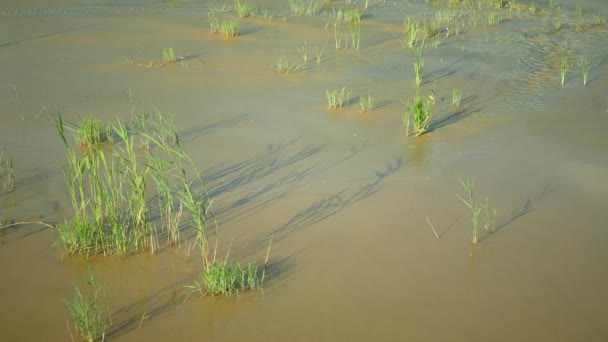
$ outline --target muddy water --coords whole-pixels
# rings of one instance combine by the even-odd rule
[[[15,192],[0,194],[0,220],[57,222],[72,214],[60,167],[66,156],[44,109],[61,111],[68,123],[90,113],[104,120],[129,117],[129,103],[124,93],[130,91],[138,107],[174,113],[182,139],[208,182],[225,245],[234,237],[231,254],[235,260],[263,260],[269,235],[275,236],[264,294],[246,294],[231,300],[187,297],[185,289],[201,266],[195,252],[189,255],[186,246],[125,258],[94,259],[88,263],[107,287],[113,324],[106,329],[107,340],[284,340],[545,341],[606,341],[608,233],[605,199],[608,192],[608,112],[608,30],[604,24],[576,30],[577,20],[592,24],[595,13],[606,19],[608,8],[603,0],[586,0],[582,19],[576,19],[574,5],[563,5],[564,14],[528,15],[503,14],[505,21],[498,26],[466,29],[460,36],[441,39],[438,47],[428,47],[425,54],[423,94],[437,84],[431,133],[404,142],[401,126],[402,101],[414,95],[412,59],[398,40],[404,17],[437,11],[422,1],[376,3],[363,22],[360,52],[336,51],[328,13],[310,18],[286,16],[285,5],[264,1],[274,20],[248,19],[241,21],[242,36],[230,40],[211,35],[206,24],[208,5],[190,1],[97,1],[83,7],[78,1],[4,1],[0,10],[0,116],[0,142],[12,153],[17,174]],[[87,262],[62,255],[53,230],[35,224],[1,229],[0,340],[70,340],[64,299],[73,297],[73,282],[87,275]],[[480,233],[480,244],[472,247],[469,212],[455,194],[462,194],[458,179],[474,178],[477,190],[487,194],[497,211],[495,234]],[[561,88],[559,70],[560,45],[567,40],[573,58],[584,54],[591,62],[590,83],[583,87],[580,70],[569,71],[565,86]],[[287,76],[274,74],[272,66],[281,54],[296,62],[305,43],[310,58],[304,70]],[[341,111],[327,111],[324,91],[344,86],[352,90],[354,101]],[[159,59],[162,48],[171,46],[185,61],[174,67],[146,68],[146,62]],[[372,94],[377,106],[371,113],[359,113],[358,95]],[[453,88],[462,89],[463,104],[457,109],[450,104]],[[427,217],[441,237],[437,240],[428,226]],[[316,48],[323,51],[320,63],[315,62]],[[18,89],[19,101],[10,92],[12,84]]]

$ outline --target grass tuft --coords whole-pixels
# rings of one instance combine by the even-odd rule
[[[586,85],[588,82],[588,76],[591,66],[590,62],[589,61],[586,57],[582,56],[579,59],[578,64],[583,76],[583,85]]]
[[[486,194],[485,198],[479,199],[475,196],[474,189],[474,184],[473,180],[468,179],[465,181],[461,179],[460,182],[467,195],[467,199],[464,199],[458,195],[457,196],[471,211],[471,220],[472,242],[473,245],[477,245],[478,241],[478,228],[480,215],[483,209],[485,219],[484,228],[487,232],[492,233],[496,231],[495,225],[496,209],[489,206],[489,198]]]
[[[284,55],[280,55],[277,60],[274,68],[278,73],[287,74],[302,70],[304,67],[303,63],[300,65],[295,63],[289,62],[289,61]]]
[[[177,60],[177,58],[176,56],[173,48],[163,48],[163,64],[167,65],[168,64],[175,64]]]
[[[76,330],[83,340],[90,342],[97,340],[103,332],[104,322],[101,308],[100,307],[100,295],[105,293],[104,287],[94,279],[93,274],[89,268],[89,279],[87,282],[88,287],[90,287],[91,296],[85,296],[80,286],[75,284],[76,297],[71,302],[65,301],[73,324]]]
[[[75,131],[76,135],[76,139],[81,146],[87,146],[89,147],[101,145],[103,143],[108,140],[109,136],[108,132],[108,128],[103,122],[92,117],[90,116],[81,119],[80,123]]]
[[[239,35],[240,30],[240,26],[238,22],[229,20],[227,21],[222,21],[219,25],[219,32],[225,37],[235,37]]]
[[[288,3],[290,10],[295,14],[301,16],[313,16],[319,13],[323,7],[323,3],[317,0],[289,0]]]
[[[373,99],[371,95],[360,96],[360,101],[361,111],[364,112],[368,112],[372,111],[373,107]]]
[[[328,108],[332,109],[343,108],[348,102],[352,93],[346,89],[348,88],[344,87],[340,89],[335,89],[331,91],[326,91],[326,96],[328,103]]]
[[[411,134],[418,136],[427,132],[431,121],[431,114],[430,110],[431,100],[423,101],[418,90],[412,102],[407,101],[402,119],[403,125],[405,130],[406,138]]]
[[[561,85],[563,86],[565,83],[566,75],[569,68],[569,63],[570,63],[568,55],[568,47],[566,42],[565,42],[560,45],[561,56]]]
[[[460,107],[461,102],[462,92],[460,89],[456,88],[455,87],[452,91],[452,104],[458,108]]]
[[[255,14],[255,9],[249,4],[247,0],[243,0],[243,1],[239,0],[235,0],[234,2],[234,6],[236,10],[239,17],[241,18],[245,18]]]
[[[179,233],[178,226],[186,203],[178,201],[180,192],[188,192],[192,201],[201,203],[200,195],[194,196],[193,184],[186,175],[192,172],[196,175],[196,184],[203,184],[196,169],[181,147],[171,118],[160,114],[147,116],[144,126],[140,120],[129,126],[118,120],[111,125],[112,134],[116,135],[117,142],[104,149],[98,144],[94,145],[83,155],[69,146],[66,140],[60,113],[55,118],[56,127],[66,147],[68,162],[64,170],[68,190],[75,213],[74,217],[57,226],[59,242],[69,254],[78,254],[86,256],[98,254],[112,254],[125,255],[137,251],[148,250],[155,251],[158,247],[157,233],[153,220],[160,220],[167,233],[167,244],[179,244]],[[205,217],[193,218],[197,225],[197,231],[204,230]],[[135,144],[138,137],[144,144]],[[178,189],[177,180],[183,182]],[[148,147],[141,151],[138,146]]]

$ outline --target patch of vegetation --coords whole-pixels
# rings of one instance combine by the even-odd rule
[[[96,341],[103,336],[104,323],[103,314],[100,303],[102,294],[105,296],[107,305],[107,298],[104,287],[94,279],[93,274],[89,268],[89,279],[86,284],[92,294],[88,296],[84,295],[83,291],[79,285],[75,284],[76,297],[71,301],[65,301],[69,311],[70,317],[77,332],[83,340],[90,342]]]
[[[234,2],[234,6],[236,10],[239,17],[241,18],[245,18],[251,16],[255,14],[255,8],[251,6],[247,0],[235,0]]]
[[[289,61],[284,55],[280,55],[277,60],[275,64],[274,68],[278,73],[287,74],[302,70],[305,66],[300,64],[289,62]]]
[[[59,243],[70,254],[78,254],[86,256],[98,254],[113,254],[124,255],[148,249],[153,251],[158,248],[158,235],[151,218],[158,212],[162,218],[161,227],[168,232],[167,244],[179,242],[178,224],[182,215],[182,204],[178,200],[178,193],[185,191],[191,192],[192,182],[185,176],[191,172],[199,185],[203,184],[199,174],[179,143],[174,125],[159,113],[143,126],[139,123],[129,126],[119,120],[111,124],[111,132],[119,140],[107,148],[94,143],[84,154],[70,147],[65,136],[63,123],[60,113],[55,116],[56,128],[67,150],[68,163],[64,170],[68,190],[76,216],[58,225]],[[141,140],[149,140],[142,145],[152,147],[142,151],[138,150],[135,142],[137,137]],[[197,197],[197,205],[204,205],[205,201]]]
[[[489,198],[487,195],[480,199],[475,196],[474,189],[474,182],[468,178],[465,182],[461,178],[460,182],[467,195],[467,200],[457,195],[457,196],[471,211],[471,220],[472,242],[473,245],[477,245],[478,241],[478,225],[481,212],[483,211],[485,220],[484,224],[484,228],[487,232],[492,233],[496,231],[495,225],[496,209],[489,206]]]
[[[566,42],[565,42],[560,45],[561,58],[561,85],[563,86],[565,83],[566,76],[567,72],[569,69],[569,65],[570,63],[568,53],[568,47]]]
[[[337,19],[342,19],[348,22],[354,22],[361,21],[363,17],[363,10],[360,9],[356,7],[352,7],[354,8],[347,9],[344,11],[340,10],[337,15]]]
[[[332,109],[343,108],[348,102],[352,93],[346,89],[348,88],[344,87],[340,89],[335,89],[331,91],[326,91],[326,96],[328,103],[328,108]]]
[[[579,59],[578,64],[583,76],[583,85],[586,85],[588,81],[588,76],[591,66],[590,62],[589,62],[585,56],[581,56]]]
[[[402,121],[405,132],[406,138],[411,134],[418,136],[427,132],[430,125],[431,117],[430,104],[431,106],[431,100],[423,101],[420,95],[420,91],[418,89],[412,101],[408,101],[405,106],[405,110],[402,117]]]
[[[86,146],[91,147],[100,145],[108,140],[110,136],[108,127],[101,121],[92,117],[93,116],[88,116],[81,119],[79,125],[74,131],[76,136],[75,137],[76,141],[82,146]]]
[[[288,0],[288,4],[291,11],[293,13],[300,16],[311,16],[315,15],[319,13],[323,7],[323,3],[318,0]]]
[[[452,91],[452,104],[458,108],[460,107],[461,101],[462,92],[460,89],[456,88],[455,87]]]
[[[173,48],[163,48],[163,64],[167,65],[168,64],[172,64],[176,63],[177,59]]]
[[[225,37],[234,37],[238,36],[240,31],[240,27],[239,23],[235,21],[228,20],[226,21],[222,21],[219,25],[219,32]]]
[[[230,296],[233,294],[250,290],[260,289],[264,281],[268,261],[272,244],[272,236],[267,250],[266,258],[263,266],[261,270],[255,262],[250,262],[244,267],[239,263],[232,263],[228,262],[229,251],[224,260],[218,261],[214,259],[205,258],[206,262],[200,276],[195,281],[193,285],[185,286],[193,293],[201,295],[224,296]],[[199,242],[199,246],[203,252],[204,247]],[[216,251],[214,249],[214,256]]]
[[[240,30],[240,26],[237,21],[229,20],[225,20],[219,21],[214,13],[209,13],[208,18],[210,29],[212,33],[219,33],[225,37],[235,37],[239,35]]]
[[[410,50],[412,55],[415,74],[416,87],[420,87],[422,80],[422,74],[424,63],[424,50],[426,46],[425,40],[424,40]]]
[[[360,96],[360,103],[361,111],[364,112],[368,112],[372,111],[373,107],[373,99],[371,95]]]

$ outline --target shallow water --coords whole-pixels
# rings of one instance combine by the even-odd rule
[[[285,16],[287,5],[256,1],[272,10],[273,22],[249,17],[241,22],[242,36],[226,40],[208,33],[207,4],[191,1],[96,1],[84,6],[78,1],[4,1],[0,8],[0,95],[0,142],[12,153],[17,176],[13,193],[0,192],[0,220],[58,222],[73,215],[61,170],[66,155],[45,110],[60,110],[69,124],[90,113],[104,120],[129,119],[129,90],[138,107],[174,113],[183,143],[201,170],[213,199],[225,251],[232,238],[232,259],[263,261],[269,236],[275,234],[264,293],[245,294],[231,300],[189,297],[185,288],[200,269],[200,261],[183,246],[125,258],[95,258],[88,263],[107,287],[113,325],[105,327],[107,340],[274,340],[555,341],[606,341],[608,261],[605,198],[608,193],[608,112],[608,27],[604,24],[577,30],[577,21],[593,23],[595,14],[608,19],[608,3],[598,0],[581,1],[585,14],[578,20],[573,5],[564,5],[564,14],[516,15],[504,11],[501,25],[468,29],[425,50],[423,94],[437,84],[431,133],[405,141],[401,125],[402,103],[414,95],[414,77],[410,54],[399,42],[405,17],[437,11],[422,1],[374,3],[362,26],[361,51],[335,51],[329,9],[312,18]],[[56,233],[37,224],[0,229],[0,259],[4,268],[0,275],[0,340],[70,340],[67,309],[62,299],[73,298],[73,282],[87,275],[87,261],[65,255],[54,244]],[[458,179],[474,178],[477,191],[488,194],[491,205],[497,208],[496,233],[481,232],[478,246],[471,245],[469,210],[455,195],[464,195]],[[584,87],[579,69],[569,71],[564,87],[560,86],[560,45],[566,40],[573,60],[584,54],[591,62],[590,82]],[[296,62],[305,43],[310,59],[305,70],[287,76],[274,74],[272,66],[281,54]],[[325,90],[348,86],[356,100],[341,111],[326,110]],[[171,46],[185,61],[174,67],[146,68],[144,62],[160,59],[162,48]],[[373,95],[377,107],[370,113],[359,113],[358,96]],[[452,88],[463,90],[460,109],[451,105]],[[316,49],[323,50],[320,64],[313,60]],[[11,93],[11,84],[19,90],[19,103]],[[441,236],[436,240],[426,218]],[[557,17],[563,23],[558,31],[553,24]]]

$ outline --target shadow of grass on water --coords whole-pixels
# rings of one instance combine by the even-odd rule
[[[135,330],[142,328],[151,322],[161,319],[179,305],[184,305],[187,300],[205,300],[193,294],[186,286],[192,285],[201,272],[196,272],[183,278],[168,286],[162,288],[148,296],[136,300],[119,308],[112,313],[112,319],[113,323],[105,334],[105,339],[111,340],[125,335]],[[282,279],[292,273],[297,262],[297,255],[300,251],[281,258],[271,258],[267,264],[264,282],[259,290],[248,290],[243,294],[236,294],[230,297],[209,295],[209,300],[220,300],[225,302],[239,304],[242,295],[247,301],[251,300],[252,296],[263,295],[266,283],[270,285],[278,279]],[[194,305],[208,305],[208,302],[194,303]]]
[[[333,194],[328,195],[314,202],[294,215],[290,220],[280,226],[272,232],[275,241],[280,241],[289,237],[296,233],[308,228],[343,211],[350,206],[369,197],[379,191],[382,183],[388,177],[393,174],[405,165],[404,160],[400,157],[396,157],[394,161],[386,163],[385,169],[378,171],[363,184],[359,186],[349,186]],[[264,237],[258,244],[262,244],[268,238]]]

